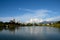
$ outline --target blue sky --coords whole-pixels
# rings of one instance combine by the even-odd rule
[[[35,21],[40,21],[38,20],[42,21],[40,20],[46,20],[50,21],[54,20],[52,21],[56,20],[60,20],[59,17],[60,19],[60,0],[0,0],[0,21],[8,21],[14,18],[18,21],[19,20],[23,21],[22,22],[26,21],[30,21],[30,22],[34,20]]]

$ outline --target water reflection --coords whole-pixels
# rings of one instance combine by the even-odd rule
[[[0,28],[0,31],[7,31],[8,29],[9,32],[16,33],[20,33],[24,34],[22,33],[26,34],[24,33],[34,35],[35,33],[35,35],[39,34],[43,34],[47,33],[47,34],[60,32],[59,29],[60,31],[60,29],[52,27],[47,27],[43,26],[45,27],[35,26],[37,27],[22,27],[10,28]]]
[[[52,39],[50,38],[54,39],[56,38],[56,39],[60,38],[60,29],[52,27],[47,27],[43,26],[39,27],[41,26],[37,26],[33,27],[18,27],[11,29],[9,28],[5,29],[1,28],[0,34],[1,36],[0,37],[3,36],[3,37],[6,36],[10,35],[11,38],[11,36],[14,37],[15,40],[15,37],[20,38],[22,37],[23,38],[29,39],[27,38],[32,39]]]

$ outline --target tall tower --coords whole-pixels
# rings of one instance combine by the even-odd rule
[[[12,23],[14,22],[15,24],[15,19],[10,20],[11,24]]]
[[[15,19],[11,20],[14,22],[15,22]]]

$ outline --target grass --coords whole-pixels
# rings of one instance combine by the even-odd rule
[[[60,24],[58,23],[54,24],[53,23],[53,27],[55,27],[60,28]]]

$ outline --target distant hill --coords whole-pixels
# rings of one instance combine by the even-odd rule
[[[51,23],[55,23],[57,21],[44,21],[40,23],[44,24]]]

